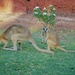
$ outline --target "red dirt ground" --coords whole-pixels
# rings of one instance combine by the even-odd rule
[[[39,28],[43,25],[38,21],[37,20],[33,15],[33,13],[28,13],[30,14],[20,14],[20,16],[18,16],[18,17],[14,19],[15,18],[8,20],[7,21],[8,17],[12,17],[13,16],[14,17],[16,15],[10,14],[9,13],[6,17],[5,15],[6,20],[0,19],[0,28],[5,28],[10,25],[17,24],[24,25],[28,27]],[[56,21],[55,29],[56,28],[57,29],[64,28],[71,29],[75,29],[75,14],[59,14],[61,13],[57,14]]]

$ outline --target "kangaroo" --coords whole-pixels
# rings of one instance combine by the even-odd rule
[[[43,26],[42,31],[42,40],[44,36],[44,40],[43,43],[44,41],[47,42],[47,47],[48,45],[47,50],[50,50],[50,52],[52,48],[52,50],[56,48],[57,48],[65,52],[75,52],[75,51],[72,51],[68,50],[68,51],[61,47],[59,43],[60,41],[58,36],[56,32],[53,32],[55,31],[49,28],[51,27],[47,26]]]
[[[45,40],[47,33],[48,27],[46,26],[45,25],[42,29],[41,35],[42,37],[42,42],[46,43],[46,38]]]
[[[8,50],[17,51],[19,49],[20,51],[21,47],[21,42],[26,41],[26,40],[30,41],[35,48],[36,49],[41,52],[45,52],[49,53],[53,55],[53,52],[51,51],[46,50],[42,49],[39,48],[36,44],[32,37],[32,35],[30,31],[27,27],[24,26],[24,27],[21,25],[12,25],[8,27],[0,36],[0,42],[3,42],[4,44],[4,45],[3,49]],[[12,41],[13,44],[13,48],[7,48],[7,45],[9,41]],[[17,47],[17,42],[19,46],[19,48],[17,48]]]

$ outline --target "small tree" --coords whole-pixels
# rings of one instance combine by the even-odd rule
[[[55,23],[56,14],[56,10],[55,10],[54,6],[50,5],[49,7],[49,11],[44,7],[43,11],[42,12],[38,6],[37,5],[34,9],[34,16],[40,21],[44,21],[42,22],[46,23],[46,25],[51,25],[52,29],[54,27]]]

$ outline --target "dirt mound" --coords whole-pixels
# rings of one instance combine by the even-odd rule
[[[7,26],[9,26],[9,25],[13,25],[13,24],[20,24],[20,25],[23,25],[28,27],[33,27],[33,28],[41,28],[42,27],[42,24],[33,16],[33,13],[29,13],[29,14],[18,14],[19,16],[17,16],[17,17],[15,15],[17,15],[17,14],[14,15],[14,14],[9,14],[6,17],[4,17],[5,18],[5,20],[3,19],[0,20],[0,28],[6,28]],[[74,14],[73,15],[72,14],[71,15],[69,15],[68,14],[66,15],[66,14],[57,14],[57,17],[56,17],[56,25],[55,26],[56,29],[60,29],[60,28],[75,29],[75,15]],[[7,20],[8,18],[9,20]],[[16,18],[15,17],[16,17]]]

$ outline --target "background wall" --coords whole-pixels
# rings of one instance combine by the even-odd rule
[[[40,6],[41,10],[43,7],[46,7],[51,4],[54,5],[57,11],[57,12],[68,13],[75,13],[75,0],[0,0],[0,11],[6,12],[4,11],[11,12],[24,12],[24,13],[28,11],[32,11],[35,6]]]

